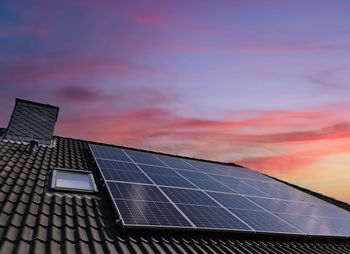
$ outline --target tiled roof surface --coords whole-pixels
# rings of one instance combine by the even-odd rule
[[[100,191],[100,196],[89,196],[52,193],[46,188],[50,169],[54,167],[68,168],[97,171],[92,159],[88,146],[89,142],[64,138],[56,138],[56,147],[40,147],[36,155],[28,155],[26,145],[13,142],[0,141],[0,253],[145,253],[252,253],[350,253],[350,242],[345,239],[334,239],[316,238],[263,236],[243,234],[175,231],[128,230],[121,228],[114,223],[116,219],[108,198],[101,189],[101,184],[97,181]]]
[[[57,119],[58,112],[58,108],[53,106],[36,103],[23,100],[17,99],[13,113],[10,120],[6,135],[6,139],[13,140],[23,141],[27,141],[36,140],[43,144],[50,144],[51,139],[53,134],[55,123]]]

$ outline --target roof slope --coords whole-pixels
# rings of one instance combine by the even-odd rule
[[[0,142],[0,253],[122,253],[138,253],[142,252],[157,253],[171,252],[176,253],[182,252],[197,253],[350,253],[350,241],[344,240],[319,238],[262,236],[256,236],[244,234],[173,231],[128,230],[118,227],[115,223],[114,211],[109,202],[109,198],[101,191],[101,196],[63,195],[49,192],[46,188],[50,169],[54,167],[69,168],[94,171],[97,175],[98,170],[94,165],[87,141],[56,137],[56,147],[50,147],[40,146],[38,153],[34,156],[27,153],[25,144],[4,141]],[[102,185],[97,181],[100,191]]]

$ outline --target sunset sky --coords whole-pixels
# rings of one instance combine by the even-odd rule
[[[350,201],[350,1],[302,0],[289,1],[277,0],[214,0],[172,1],[62,0],[14,1],[6,0],[0,2],[0,127],[7,127],[16,97],[60,106],[60,112],[55,131],[56,135],[97,141],[201,158],[237,163],[344,201]]]

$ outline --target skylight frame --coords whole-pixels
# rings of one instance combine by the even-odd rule
[[[51,174],[50,189],[57,191],[73,192],[82,193],[88,193],[92,194],[98,192],[98,190],[92,171],[78,170],[74,169],[62,168],[54,168]],[[58,172],[64,172],[79,175],[87,175],[89,180],[89,183],[92,188],[93,189],[85,189],[70,187],[63,187],[57,186],[58,174]]]

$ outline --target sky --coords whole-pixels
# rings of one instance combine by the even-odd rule
[[[350,1],[302,0],[289,1],[277,0],[185,0],[128,1],[106,0],[39,0],[15,1],[5,0],[0,2],[0,127],[7,127],[16,97],[60,106],[59,118],[55,130],[55,135],[84,139],[218,161],[234,162],[346,202],[350,203],[350,24]]]

